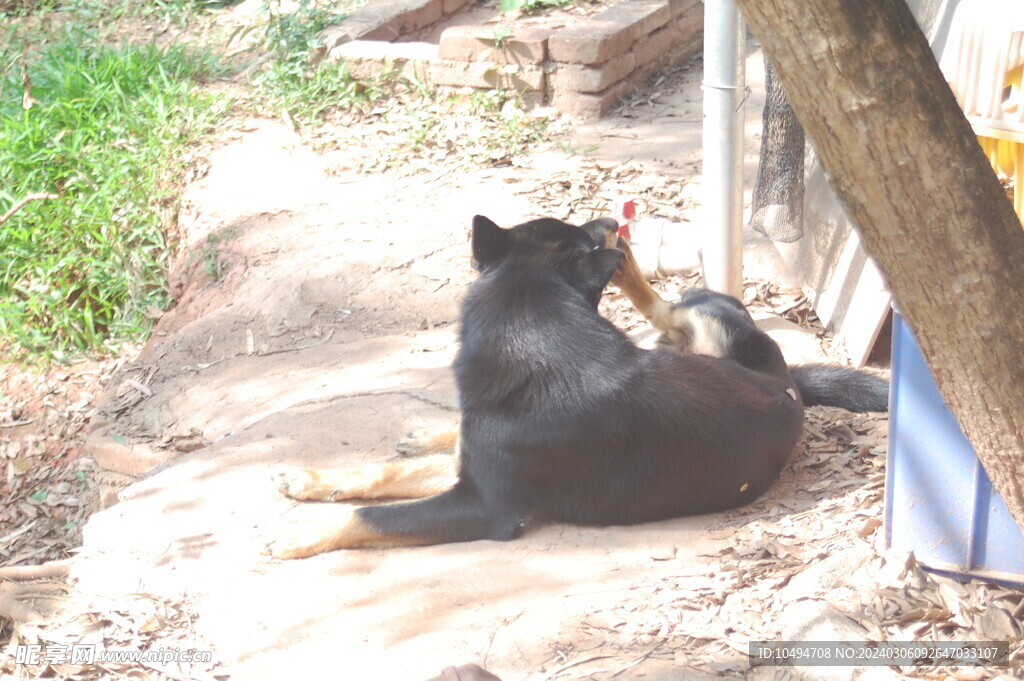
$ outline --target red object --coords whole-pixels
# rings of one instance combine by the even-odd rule
[[[619,223],[618,236],[628,241],[631,241],[630,225],[630,221],[635,217],[636,213],[634,199],[622,200],[618,207],[618,219]]]

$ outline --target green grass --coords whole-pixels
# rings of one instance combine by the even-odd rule
[[[359,81],[350,76],[347,67],[343,62],[323,64],[315,69],[285,61],[273,61],[258,80],[257,99],[283,112],[303,125],[314,125],[327,110],[334,108],[347,108],[371,103],[385,96],[393,84],[389,83],[385,73],[374,79]]]
[[[0,216],[26,195],[46,192],[57,197],[28,203],[0,226],[0,337],[25,354],[59,358],[70,352],[92,351],[137,337],[149,327],[148,309],[165,306],[167,249],[161,214],[173,199],[168,183],[180,169],[174,159],[184,145],[208,130],[219,114],[219,103],[196,87],[196,80],[217,72],[213,56],[179,47],[123,46],[115,48],[97,45],[84,34],[71,31],[37,53],[20,54],[0,49]],[[23,66],[35,104],[23,109]]]
[[[144,335],[155,310],[166,307],[167,220],[178,197],[173,183],[183,169],[182,150],[209,130],[231,103],[204,92],[197,82],[222,70],[211,53],[178,46],[110,45],[111,36],[123,34],[139,18],[187,23],[206,7],[232,3],[198,0],[43,0],[19,5],[18,18],[5,24],[0,10],[0,217],[32,194],[50,197],[25,203],[0,225],[0,353],[13,346],[22,356],[52,358],[104,350]],[[258,31],[268,57],[254,78],[252,99],[263,114],[278,111],[300,124],[316,126],[330,109],[362,108],[365,116],[396,127],[393,148],[382,151],[384,165],[432,167],[439,152],[474,164],[503,163],[543,138],[546,119],[523,115],[507,101],[515,95],[501,91],[473,95],[468,103],[437,95],[421,79],[388,68],[374,77],[354,80],[343,63],[316,62],[319,30],[343,17],[340,7],[351,8],[361,1],[299,0],[284,12],[278,0],[265,0],[265,20],[241,33]],[[219,276],[222,266],[213,252],[200,254],[213,276]],[[96,34],[84,34],[77,26],[95,27]]]
[[[0,18],[18,18],[36,14],[52,20],[51,12],[60,12],[68,19],[81,26],[99,27],[114,24],[123,19],[139,19],[157,21],[163,24],[183,26],[193,17],[205,10],[235,4],[241,0],[0,0]]]
[[[265,0],[264,10],[267,16],[263,41],[271,59],[256,80],[259,99],[304,124],[314,124],[326,110],[337,107],[344,108],[361,105],[383,97],[387,90],[387,73],[369,82],[360,82],[350,76],[344,63],[322,63],[314,66],[309,58],[322,48],[318,34],[323,28],[341,22],[347,15],[318,0],[301,0],[289,11],[283,11],[278,0]],[[353,7],[362,3],[353,1],[346,6]]]
[[[507,12],[517,10],[527,13],[535,12],[545,8],[554,8],[567,6],[573,4],[574,0],[499,0],[499,8],[501,12]]]

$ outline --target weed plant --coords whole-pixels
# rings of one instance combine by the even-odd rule
[[[56,25],[69,27],[41,33],[0,26],[0,349],[12,346],[24,354],[61,358],[70,352],[94,351],[139,336],[167,301],[166,272],[168,248],[163,220],[174,200],[173,178],[179,174],[182,148],[205,133],[230,103],[203,93],[195,82],[221,70],[210,53],[180,47],[112,46],[75,28],[83,16],[114,22],[139,7],[139,0],[42,0],[34,7],[34,26],[46,20],[44,8],[67,17]],[[285,11],[277,0],[266,0],[266,20],[259,25],[268,57],[256,81],[255,100],[285,112],[300,123],[315,123],[327,109],[363,108],[365,115],[396,131],[394,149],[382,150],[386,167],[421,157],[425,163],[459,157],[475,163],[501,163],[541,139],[546,121],[504,106],[514,94],[500,90],[472,95],[468,109],[434,92],[421,78],[388,68],[372,78],[353,79],[344,64],[322,62],[318,33],[343,16],[334,0],[298,0]],[[194,10],[216,2],[165,0],[146,10],[177,22],[179,5]],[[23,203],[30,196],[46,197]]]
[[[241,0],[0,0],[0,18],[20,18],[34,14],[44,19],[53,19],[49,12],[60,12],[65,19],[80,26],[110,27],[125,19],[139,19],[156,20],[165,25],[184,26],[198,14],[207,9],[213,9],[235,4]]]
[[[179,171],[175,159],[182,147],[211,127],[225,104],[197,89],[195,80],[215,74],[218,68],[212,54],[175,46],[160,48],[149,45],[101,46],[74,29],[34,54],[0,49],[0,217],[29,195],[45,194],[51,197],[26,203],[0,225],[0,338],[23,353],[60,359],[70,351],[91,351],[138,336],[148,328],[152,311],[167,303],[166,268],[168,251],[162,216],[172,197],[168,181]]]
[[[263,40],[271,58],[257,82],[264,99],[304,123],[313,123],[327,108],[355,106],[383,96],[383,90],[353,79],[343,63],[314,64],[312,59],[323,47],[318,36],[321,30],[342,20],[346,15],[317,0],[301,0],[292,8],[285,12],[278,0],[268,0],[264,7],[267,17]]]
[[[546,8],[555,8],[567,6],[573,4],[574,0],[499,0],[499,11],[506,12],[518,10],[524,13],[536,12]]]

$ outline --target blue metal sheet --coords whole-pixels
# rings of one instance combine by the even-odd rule
[[[1024,534],[1016,524],[998,493],[993,487],[975,452],[946,406],[910,330],[898,314],[894,315],[885,518],[887,545],[902,550],[912,550],[920,563],[931,568],[960,575],[981,577],[1024,584]]]

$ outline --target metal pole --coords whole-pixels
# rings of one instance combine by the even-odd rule
[[[703,246],[704,283],[707,288],[742,298],[743,212],[743,102],[745,98],[744,54],[746,29],[734,0],[705,0],[704,67],[703,177],[706,236]]]

